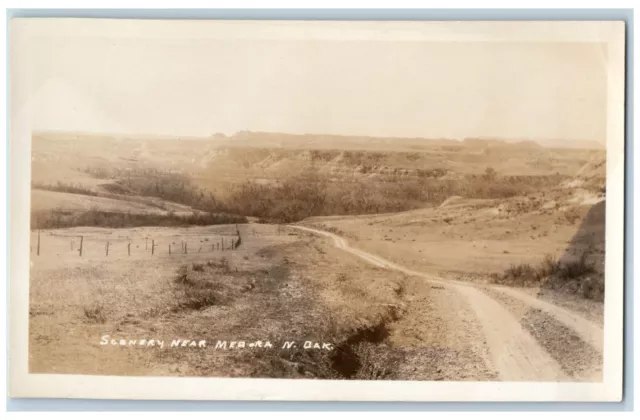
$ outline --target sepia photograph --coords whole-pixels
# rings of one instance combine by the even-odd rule
[[[160,21],[92,19],[12,19],[10,36],[12,109],[12,258],[15,263],[11,281],[11,388],[16,396],[102,398],[300,399],[485,400],[619,400],[622,390],[622,341],[624,173],[624,22],[410,22]]]

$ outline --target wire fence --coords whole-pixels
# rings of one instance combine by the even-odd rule
[[[217,236],[201,236],[197,239],[191,240],[176,240],[175,238],[147,236],[134,240],[130,238],[120,239],[98,239],[92,236],[85,237],[85,235],[71,236],[58,236],[54,242],[42,240],[42,233],[39,229],[30,250],[31,254],[37,257],[43,255],[54,253],[60,256],[60,251],[65,249],[76,254],[80,257],[87,256],[88,251],[92,256],[101,255],[105,257],[112,255],[126,256],[139,255],[143,253],[151,256],[164,255],[182,255],[233,251],[238,249],[242,244],[243,240],[240,230],[236,227],[236,234]],[[67,239],[69,244],[67,249],[64,244]]]

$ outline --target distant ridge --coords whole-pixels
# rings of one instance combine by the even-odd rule
[[[387,137],[323,134],[297,134],[273,132],[251,131],[240,131],[230,135],[222,133],[216,133],[209,136],[188,136],[110,133],[101,133],[78,131],[35,131],[32,136],[64,140],[85,139],[106,140],[110,139],[119,140],[170,140],[211,141],[226,146],[274,148],[275,147],[290,148],[354,148],[371,147],[386,148],[400,144],[407,149],[418,150],[424,147],[440,146],[445,147],[467,147],[498,148],[502,147],[590,149],[605,150],[605,145],[599,142],[591,140],[508,138],[480,137],[471,137],[462,139],[448,138],[402,137]]]
[[[518,138],[511,138],[507,139],[503,138],[477,137],[466,138],[462,141],[465,145],[485,147],[492,147],[515,146],[525,147],[529,148],[534,147],[579,149],[594,149],[603,150],[606,148],[604,144],[591,140],[561,139],[540,139]]]
[[[558,148],[581,149],[591,149],[604,150],[606,149],[606,145],[596,141],[584,140],[544,140],[537,142],[545,147],[550,148]]]

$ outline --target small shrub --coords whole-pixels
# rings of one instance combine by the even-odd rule
[[[564,216],[568,223],[570,224],[574,224],[580,219],[580,215],[578,211],[575,209],[571,209],[564,212]]]
[[[559,272],[561,268],[560,262],[555,259],[551,254],[546,254],[539,266],[538,270],[538,274],[540,278],[548,277],[555,274]]]
[[[529,264],[525,263],[524,264],[512,265],[507,269],[501,279],[508,282],[514,284],[523,285],[535,282],[539,279],[538,274],[534,267]]]
[[[222,257],[220,260],[218,267],[222,269],[225,272],[229,272],[230,270],[230,265],[229,261],[226,257]]]
[[[496,179],[497,175],[497,173],[495,169],[491,167],[487,167],[483,175],[484,179],[488,181],[493,181]]]
[[[577,293],[589,299],[602,300],[604,293],[604,285],[603,276],[598,274],[595,263],[588,260],[592,252],[592,247],[587,248],[577,260],[559,261],[548,253],[536,267],[526,263],[510,266],[503,274],[493,273],[490,277],[492,282],[498,284],[506,284],[514,286],[528,286],[542,284],[546,287],[563,289],[572,293]]]
[[[193,274],[189,276],[189,270],[187,265],[183,265],[178,270],[174,283],[178,287],[174,290],[176,303],[171,310],[175,312],[187,309],[198,310],[214,305],[228,303],[228,298],[225,285],[213,279],[209,276]],[[194,272],[200,272],[204,271],[205,264],[192,264],[191,266]]]
[[[106,315],[104,311],[104,305],[96,303],[84,308],[83,309],[85,317],[90,321],[96,323],[104,324],[106,321]]]
[[[600,301],[603,301],[604,297],[604,280],[602,277],[594,276],[590,276],[581,282],[579,291],[584,298]]]
[[[223,272],[227,272],[231,271],[229,260],[225,257],[221,257],[218,261],[212,260],[210,260],[206,262],[206,266],[213,268],[221,269]]]
[[[404,294],[405,290],[405,286],[403,282],[399,282],[401,283],[397,283],[393,284],[393,290],[396,295],[400,296]]]
[[[181,285],[186,285],[193,284],[192,280],[189,278],[188,273],[188,268],[185,264],[178,269],[178,272],[174,280],[175,283]]]
[[[175,310],[186,309],[199,310],[218,304],[222,304],[225,302],[224,297],[220,292],[211,288],[192,288],[190,289],[186,289],[184,296],[176,307]]]
[[[359,367],[352,379],[363,380],[377,380],[392,379],[398,367],[400,361],[397,352],[394,352],[382,345],[377,345],[370,343],[365,342],[354,345],[354,351],[357,357],[359,363]]]
[[[559,272],[560,277],[565,280],[573,279],[581,277],[595,272],[595,265],[588,261],[588,254],[585,250],[580,256],[579,259],[571,261],[566,262],[561,265]]]
[[[327,352],[312,352],[302,349],[293,349],[291,350],[268,351],[256,353],[246,356],[252,358],[252,363],[256,366],[252,376],[256,377],[279,378],[306,378],[329,379],[343,379],[345,378],[333,369],[331,358]]]

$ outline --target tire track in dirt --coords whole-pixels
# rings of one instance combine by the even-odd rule
[[[482,290],[509,308],[514,315],[520,320],[520,324],[557,360],[567,375],[580,380],[597,382],[602,380],[602,353],[585,341],[571,329],[546,312],[528,305],[523,301],[505,294],[494,288],[487,287]]]
[[[575,313],[566,309],[536,298],[526,293],[503,286],[499,286],[494,288],[502,293],[506,294],[523,302],[533,307],[549,314],[563,324],[577,333],[580,338],[589,344],[602,354],[604,341],[603,329],[594,323]]]
[[[560,365],[536,340],[520,323],[507,308],[477,288],[458,281],[440,279],[409,269],[367,252],[349,246],[344,238],[329,232],[302,226],[289,225],[293,228],[331,238],[336,247],[351,253],[376,266],[397,270],[409,275],[421,277],[434,284],[454,289],[461,295],[466,297],[475,314],[485,336],[493,364],[501,380],[510,381],[535,380],[540,381],[559,381],[568,379]],[[546,302],[541,302],[534,298],[527,299],[520,296],[521,299],[534,300],[528,304],[561,318],[562,323],[578,331],[579,336],[589,336],[593,331],[593,324],[581,317],[569,311]]]
[[[402,316],[389,326],[390,335],[387,340],[391,348],[401,352],[405,357],[397,369],[400,378],[411,380],[483,381],[498,380],[498,375],[490,356],[485,336],[473,311],[462,296],[455,289],[432,285],[421,278],[407,275],[404,284],[406,290],[402,297],[406,304],[404,313],[411,316]]]
[[[502,381],[514,381],[537,380],[544,381],[558,381],[567,379],[561,367],[520,324],[510,311],[480,290],[474,287],[457,285],[455,289],[467,297],[481,324],[487,340],[494,365]]]

